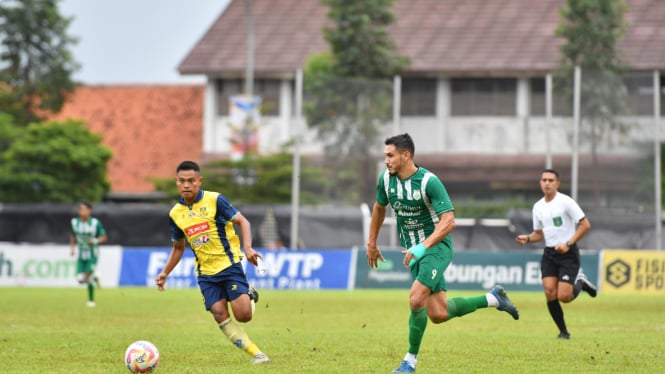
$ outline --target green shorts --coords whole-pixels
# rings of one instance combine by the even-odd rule
[[[85,273],[94,273],[96,268],[97,263],[97,259],[98,258],[94,257],[93,258],[82,260],[83,259],[79,259],[77,262],[77,272],[78,274]]]
[[[435,246],[428,249],[425,256],[411,268],[412,279],[418,281],[429,288],[432,292],[447,291],[447,286],[444,274],[452,260],[452,249],[440,243]]]

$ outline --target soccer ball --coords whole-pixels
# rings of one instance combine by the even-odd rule
[[[125,363],[130,372],[135,373],[147,373],[153,371],[158,365],[160,357],[159,353],[155,345],[147,341],[142,340],[131,343],[125,353]]]

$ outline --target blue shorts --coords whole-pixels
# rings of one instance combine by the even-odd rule
[[[214,303],[221,300],[232,301],[244,294],[248,294],[249,290],[249,284],[245,274],[241,263],[236,263],[229,267],[214,275],[201,275],[197,278],[204,301],[205,309],[209,310]]]

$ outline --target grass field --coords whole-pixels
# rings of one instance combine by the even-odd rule
[[[254,320],[244,326],[249,335],[273,360],[268,366],[252,366],[248,355],[236,348],[222,335],[209,314],[203,310],[200,295],[196,289],[183,290],[171,289],[163,293],[147,288],[102,289],[97,292],[97,308],[87,308],[85,289],[0,288],[0,373],[128,373],[123,364],[123,353],[129,343],[142,339],[152,341],[160,350],[161,360],[156,373],[388,373],[398,365],[407,349],[408,290],[318,291],[262,291]],[[508,314],[491,309],[482,310],[440,325],[429,324],[419,356],[418,372],[481,373],[665,373],[665,299],[661,296],[608,296],[601,294],[596,300],[584,295],[564,308],[572,338],[569,342],[556,339],[558,332],[550,318],[542,294],[533,292],[508,292],[521,311],[521,319],[515,322]],[[449,297],[479,294],[451,291]]]

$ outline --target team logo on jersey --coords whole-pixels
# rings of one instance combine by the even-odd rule
[[[556,216],[558,217],[553,217],[553,222],[554,226],[559,227],[563,225],[563,221],[561,216]]]
[[[197,247],[199,247],[209,242],[211,240],[210,239],[209,235],[205,234],[193,239],[192,242],[192,246]]]
[[[207,207],[201,207],[199,211],[199,215],[202,217],[207,217]]]
[[[415,190],[413,193],[413,199],[418,200],[420,200],[422,196],[421,197],[421,193],[420,190]]]
[[[210,226],[208,222],[204,222],[185,228],[185,232],[187,236],[191,237],[203,232],[204,232],[210,229]]]

